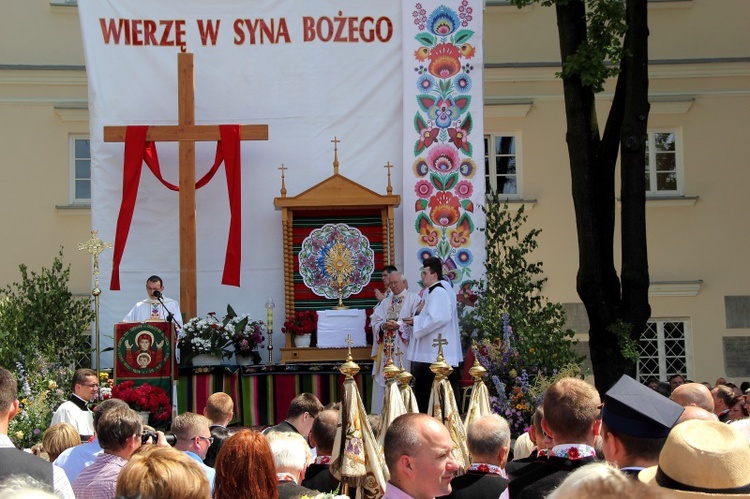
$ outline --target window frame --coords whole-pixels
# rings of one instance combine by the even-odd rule
[[[516,189],[516,193],[504,193],[498,192],[499,199],[515,200],[519,200],[523,199],[522,194],[523,190],[522,171],[522,139],[520,130],[510,130],[491,133],[485,133],[482,141],[486,140],[490,150],[484,150],[485,169],[484,167],[485,185],[489,175],[490,185],[494,191],[497,191],[497,182],[496,161],[497,153],[495,150],[495,140],[499,137],[513,137],[515,142],[515,165],[516,169],[515,173]],[[488,190],[486,194],[488,197],[492,194]]]
[[[76,169],[76,161],[80,159],[88,159],[89,163],[89,175],[88,179],[90,187],[89,191],[91,192],[91,161],[90,136],[86,134],[71,134],[69,137],[69,201],[71,205],[86,206],[91,206],[91,197],[87,198],[78,198],[76,192],[76,182],[84,178],[78,179]],[[76,146],[78,140],[85,140],[89,141],[89,153],[88,158],[78,158],[76,155]]]
[[[643,383],[649,376],[655,376],[661,381],[667,381],[669,377],[674,374],[679,374],[685,377],[685,379],[692,379],[693,375],[692,356],[691,325],[690,320],[684,317],[675,317],[673,318],[652,318],[648,319],[647,324],[652,323],[656,324],[657,347],[659,371],[658,374],[651,373],[641,374],[641,368],[640,351],[639,354],[639,360],[636,366],[636,378]],[[685,372],[680,373],[668,372],[666,367],[667,359],[665,344],[664,325],[667,323],[681,323],[683,331],[684,351],[684,358]]]
[[[657,182],[655,167],[648,170],[651,189],[646,189],[646,198],[680,197],[684,196],[684,177],[682,147],[682,134],[680,128],[671,128],[665,127],[660,128],[648,129],[647,133],[648,149],[648,165],[656,166],[655,156],[657,152],[655,145],[655,135],[661,133],[666,133],[673,134],[675,138],[674,154],[675,160],[675,173],[676,189],[667,191],[656,190]]]

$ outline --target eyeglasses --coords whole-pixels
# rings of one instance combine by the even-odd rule
[[[200,440],[205,440],[209,442],[209,446],[210,445],[214,442],[214,437],[209,437],[197,436],[193,438],[196,438]]]
[[[96,383],[84,383],[80,385],[91,388],[98,388],[99,385]]]

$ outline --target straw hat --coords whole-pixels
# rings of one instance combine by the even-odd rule
[[[647,468],[641,471],[638,476],[639,480],[647,484],[668,489],[673,497],[685,497],[750,498],[750,447],[744,437],[730,425],[716,421],[690,420],[676,426],[672,429],[660,454],[658,466]]]

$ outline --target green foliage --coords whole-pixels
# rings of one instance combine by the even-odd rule
[[[617,338],[619,348],[624,359],[635,364],[638,362],[639,358],[638,342],[630,337],[633,329],[632,324],[627,323],[620,319],[615,322],[607,327],[607,331],[613,333]]]
[[[526,257],[538,247],[536,239],[541,230],[532,229],[523,234],[521,230],[527,218],[522,207],[514,214],[509,211],[506,203],[501,202],[497,194],[493,194],[487,205],[483,207],[486,217],[485,229],[487,258],[485,264],[486,274],[477,291],[478,299],[474,308],[463,316],[461,322],[464,343],[468,344],[475,339],[479,344],[502,338],[503,313],[507,313],[509,321],[515,332],[515,347],[523,358],[525,365],[531,376],[543,367],[550,370],[581,361],[572,350],[574,332],[564,328],[566,319],[562,304],[549,302],[540,293],[546,278],[542,277],[542,262],[528,262]]]
[[[89,336],[82,335],[95,317],[89,299],[74,297],[68,288],[70,273],[70,265],[63,266],[63,253],[61,248],[50,269],[42,268],[40,272],[29,271],[26,265],[20,264],[21,281],[10,284],[0,291],[0,365],[8,367],[18,361],[23,362],[37,354],[51,361],[56,361],[72,366],[83,356],[91,351]]]
[[[579,77],[584,86],[591,87],[594,92],[601,92],[605,81],[609,78],[617,76],[619,72],[619,64],[624,55],[623,38],[626,28],[625,2],[621,0],[585,0],[587,31],[576,53],[567,57],[563,64],[563,71],[556,75],[563,78]],[[571,4],[571,0],[509,0],[519,8],[534,3],[538,3],[544,6],[563,5]]]
[[[19,362],[7,367],[15,374],[19,384],[18,388],[19,410],[16,415],[10,422],[8,434],[15,445],[19,448],[29,448],[41,442],[44,431],[50,426],[53,413],[59,405],[67,399],[73,375],[73,370],[70,364],[66,365],[45,360],[39,353],[28,359],[25,363]]]

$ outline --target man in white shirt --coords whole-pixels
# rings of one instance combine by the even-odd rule
[[[437,339],[439,334],[448,342],[443,348],[444,360],[456,369],[463,358],[462,353],[455,294],[449,282],[443,281],[442,261],[435,257],[426,258],[421,273],[423,285],[426,291],[423,295],[424,301],[418,308],[413,319],[404,319],[404,323],[413,325],[413,331],[406,358],[411,362],[411,371],[415,379],[414,393],[420,410],[427,410],[431,387],[434,376],[429,369],[429,365],[436,360],[437,348],[433,346],[433,341]],[[458,369],[453,372],[458,376]]]
[[[421,300],[417,294],[410,292],[406,289],[406,279],[400,272],[392,271],[388,276],[390,294],[384,298],[374,310],[371,316],[371,325],[373,333],[373,341],[372,356],[375,360],[373,367],[373,387],[371,407],[371,414],[380,414],[382,407],[384,388],[386,383],[383,374],[383,368],[387,361],[386,338],[390,336],[393,340],[393,354],[397,349],[406,354],[412,334],[412,326],[405,323],[403,319],[412,318]],[[411,368],[408,359],[404,363],[404,367],[407,371]],[[395,356],[394,363],[398,363]]]
[[[73,388],[73,392],[68,400],[60,405],[53,415],[51,424],[63,422],[69,423],[75,427],[81,437],[84,441],[94,434],[93,414],[86,405],[96,398],[98,391],[98,380],[96,372],[91,369],[77,369],[74,374],[72,382]]]
[[[176,300],[162,296],[164,288],[162,279],[159,276],[153,275],[147,279],[146,288],[148,299],[139,301],[123,319],[123,322],[157,321],[174,319],[176,329],[181,330],[183,323],[179,304]]]

